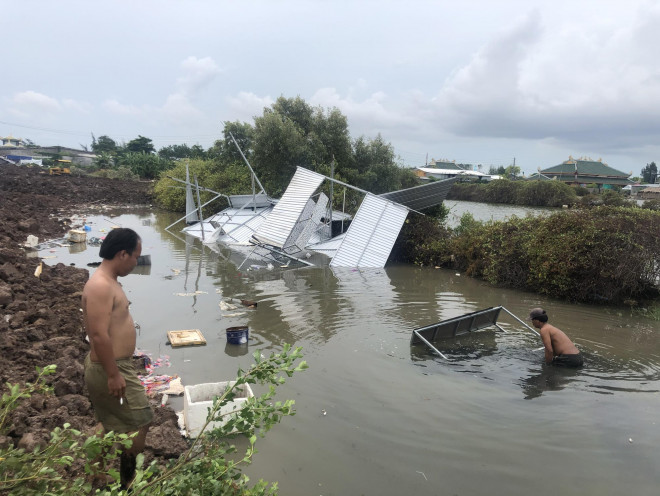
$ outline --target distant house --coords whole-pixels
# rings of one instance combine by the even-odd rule
[[[641,190],[638,194],[638,197],[642,199],[653,199],[660,200],[660,184],[647,184],[645,189]]]
[[[426,167],[416,168],[413,173],[420,179],[424,181],[432,179],[446,179],[454,177],[471,177],[477,179],[491,180],[491,176],[476,170],[473,166],[465,164],[456,164],[455,161],[441,160],[436,160],[432,159],[430,164]]]
[[[423,167],[414,170],[415,175],[419,178],[424,181],[432,179],[438,179],[438,180],[456,177],[463,177],[468,178],[490,180],[491,176],[478,171],[468,170],[458,168],[454,169],[443,169]]]
[[[19,148],[24,146],[25,142],[20,138],[16,138],[12,136],[8,136],[6,137],[0,137],[1,146],[4,147],[10,147]]]
[[[598,188],[609,189],[615,186],[623,186],[634,184],[629,178],[631,174],[619,171],[607,165],[600,160],[596,161],[586,158],[576,159],[570,158],[561,164],[545,169],[539,171],[539,174],[535,174],[529,177],[529,179],[554,179],[569,184],[577,184],[582,185],[595,184]]]

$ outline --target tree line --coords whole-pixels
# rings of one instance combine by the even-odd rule
[[[196,176],[200,185],[227,194],[249,191],[250,179],[241,151],[252,167],[269,195],[277,197],[283,193],[298,165],[323,174],[376,194],[417,185],[417,180],[411,169],[405,168],[395,153],[393,146],[378,135],[374,137],[351,137],[346,116],[337,108],[328,109],[310,105],[301,97],[289,98],[281,96],[250,123],[237,121],[224,123],[221,137],[207,150],[199,145],[170,145],[156,151],[151,139],[141,136],[125,144],[119,144],[107,135],[92,138],[91,150],[98,154],[93,166],[99,170],[123,172],[123,176],[138,176],[144,179],[158,179],[155,189],[155,200],[164,207],[179,210],[183,204],[183,192],[171,187],[176,184],[169,177],[185,178],[185,160],[189,163],[191,172]],[[348,202],[356,202],[353,193],[348,193]],[[234,138],[240,147],[240,152],[234,143]]]

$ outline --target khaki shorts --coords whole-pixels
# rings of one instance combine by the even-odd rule
[[[85,383],[88,389],[89,397],[94,408],[96,420],[101,422],[106,432],[113,431],[119,433],[133,432],[150,423],[153,417],[153,412],[151,408],[144,388],[137,376],[137,372],[131,358],[116,360],[119,371],[126,383],[126,389],[122,404],[119,399],[109,393],[107,383],[107,376],[100,362],[92,362],[89,353],[85,359],[84,373]]]

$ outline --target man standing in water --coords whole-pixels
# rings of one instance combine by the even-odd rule
[[[530,311],[529,317],[533,323],[534,327],[538,328],[545,348],[545,360],[548,365],[555,365],[571,367],[579,367],[583,365],[583,358],[579,351],[564,332],[548,323],[548,317],[545,310],[541,308],[535,308]]]
[[[102,243],[99,254],[103,261],[83,288],[82,303],[84,322],[91,349],[85,360],[85,381],[97,420],[101,422],[106,432],[129,433],[137,432],[131,448],[123,452],[120,457],[120,472],[122,487],[127,488],[135,475],[136,455],[143,450],[149,424],[153,416],[145,391],[137,375],[137,371],[132,362],[132,357],[136,344],[136,332],[134,323],[129,311],[129,302],[117,278],[128,275],[134,268],[141,253],[141,239],[134,230],[123,228],[118,228],[111,231]]]

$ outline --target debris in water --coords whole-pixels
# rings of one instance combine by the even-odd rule
[[[237,313],[227,314],[223,314],[223,317],[228,318],[241,316],[246,314],[246,312],[235,312]]]
[[[207,294],[207,292],[198,290],[198,291],[186,293],[174,293],[175,296],[184,296],[182,297],[193,296],[203,294]]]
[[[220,301],[219,304],[220,309],[223,311],[227,311],[234,310],[238,308],[237,306],[230,303],[228,303],[224,301]]]

